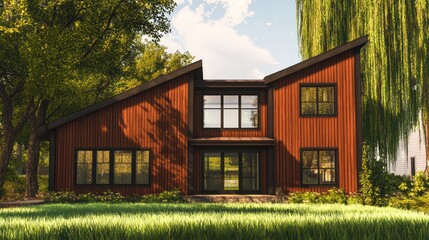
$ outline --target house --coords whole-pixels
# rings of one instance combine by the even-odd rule
[[[403,139],[399,142],[399,146],[397,154],[395,159],[390,159],[394,161],[389,161],[387,165],[387,170],[389,173],[393,173],[397,175],[403,175],[411,177],[416,175],[419,171],[426,171],[427,167],[425,142],[425,138],[424,133],[421,115],[420,116],[420,123],[412,130],[407,139]]]
[[[277,188],[286,192],[301,191],[313,191],[322,192],[334,187],[342,188],[349,192],[356,192],[358,188],[358,173],[361,163],[360,49],[369,41],[365,36],[268,76],[260,80],[204,80],[201,60],[104,101],[47,124],[40,129],[40,136],[50,142],[50,171],[49,190],[72,190],[78,193],[112,190],[124,194],[148,194],[176,188],[187,194],[218,193],[235,193],[274,194]]]

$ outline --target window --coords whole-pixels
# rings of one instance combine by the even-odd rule
[[[135,149],[121,149],[99,150],[96,149],[92,150],[76,150],[76,184],[89,184],[106,185],[137,184],[149,184],[150,168],[149,150]]]
[[[79,184],[92,184],[93,175],[92,174],[93,165],[92,163],[93,159],[93,155],[92,151],[78,151],[77,154],[77,163],[76,161],[77,166],[77,170],[76,183]]]
[[[132,151],[130,150],[117,150],[115,151],[114,152],[114,184],[131,184],[132,182]]]
[[[204,128],[258,128],[258,95],[203,95],[204,121]]]
[[[336,86],[333,84],[328,84],[310,85],[300,84],[300,114],[303,116],[332,116],[336,114]]]
[[[336,149],[306,149],[301,151],[301,180],[302,185],[336,185],[336,155]]]
[[[259,172],[260,174],[259,165],[259,156],[258,152],[206,152],[203,159],[204,169],[204,191],[220,193],[225,192],[259,192]]]

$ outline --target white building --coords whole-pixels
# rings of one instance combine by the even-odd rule
[[[417,172],[421,171],[425,171],[427,165],[426,160],[425,145],[425,141],[423,127],[421,122],[410,134],[408,138],[408,148],[403,139],[400,143],[396,158],[396,162],[392,161],[388,164],[387,169],[389,173],[394,173],[398,175],[414,176]]]

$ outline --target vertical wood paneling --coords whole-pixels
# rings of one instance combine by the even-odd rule
[[[86,192],[102,192],[108,189],[125,194],[139,193],[144,194],[160,192],[167,189],[178,188],[183,192],[187,192],[187,164],[188,148],[187,137],[188,131],[187,127],[188,109],[188,74],[168,82],[97,111],[61,126],[56,129],[56,153],[56,173],[55,190],[73,190],[79,193]],[[147,186],[74,186],[74,152],[76,148],[116,148],[118,147],[143,148],[151,148],[151,183]]]
[[[300,187],[300,149],[304,147],[329,147],[338,148],[338,187],[350,192],[356,192],[358,187],[357,178],[356,125],[355,94],[354,51],[349,51],[288,76],[273,83],[274,91],[274,137],[276,141],[275,150],[276,182],[277,186],[281,186],[285,192],[304,191],[326,191],[330,187]],[[299,117],[299,83],[337,83],[337,109],[338,115],[334,117]]]
[[[258,129],[203,129],[203,110],[202,99],[204,92],[202,91],[196,91],[194,98],[194,133],[195,137],[267,137],[267,90],[259,91],[259,106],[260,104],[259,113],[259,120],[260,120]]]

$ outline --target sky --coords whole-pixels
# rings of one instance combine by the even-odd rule
[[[161,39],[161,44],[167,47],[167,52],[174,52],[178,50],[182,52],[187,51],[198,60],[203,59],[204,79],[259,79],[297,63],[301,61],[298,49],[295,0],[175,0],[177,6],[171,17],[171,32]]]

